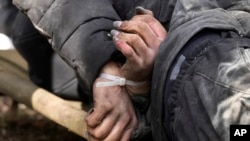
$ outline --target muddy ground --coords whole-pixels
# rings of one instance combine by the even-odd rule
[[[69,131],[63,127],[60,126],[46,118],[34,111],[21,104],[17,104],[11,99],[5,96],[0,96],[0,141],[87,141]]]

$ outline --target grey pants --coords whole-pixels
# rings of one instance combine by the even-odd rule
[[[24,57],[28,64],[29,70],[29,74],[30,78],[33,82],[39,86],[48,90],[63,98],[74,100],[83,100],[88,102],[89,98],[85,95],[83,93],[78,86],[78,81],[75,74],[74,70],[67,64],[53,51],[51,46],[48,42],[46,38],[39,33],[33,26],[31,22],[28,17],[20,12],[18,12],[14,21],[12,30],[11,35],[15,47],[18,52]]]

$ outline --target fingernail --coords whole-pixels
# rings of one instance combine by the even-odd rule
[[[89,115],[94,112],[94,109],[92,108],[88,111],[88,115]]]
[[[113,37],[116,36],[118,36],[120,32],[116,30],[111,30],[111,32],[110,32]]]
[[[141,6],[137,6],[136,9],[136,10],[140,10],[145,11],[146,9]]]
[[[122,21],[115,21],[114,23],[113,21],[113,26],[117,28],[118,28],[122,25]]]
[[[140,6],[138,6],[135,8],[136,12],[136,13],[141,14],[146,14],[147,12],[148,11],[144,8]]]
[[[113,40],[116,41],[120,39],[116,36],[113,36]]]

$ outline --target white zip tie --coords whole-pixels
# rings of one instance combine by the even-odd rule
[[[127,80],[124,78],[112,75],[104,73],[101,73],[99,76],[99,77],[104,78],[111,80],[113,81],[105,82],[98,82],[96,83],[96,87],[102,87],[117,86],[117,85],[122,86],[129,85],[134,86],[138,86],[143,85],[147,83],[148,83],[148,81],[138,82],[130,81],[132,80]]]

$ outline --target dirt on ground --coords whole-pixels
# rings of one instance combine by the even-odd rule
[[[4,96],[0,96],[0,141],[87,141],[82,138],[53,122],[34,111],[22,104],[15,103],[11,98]]]

